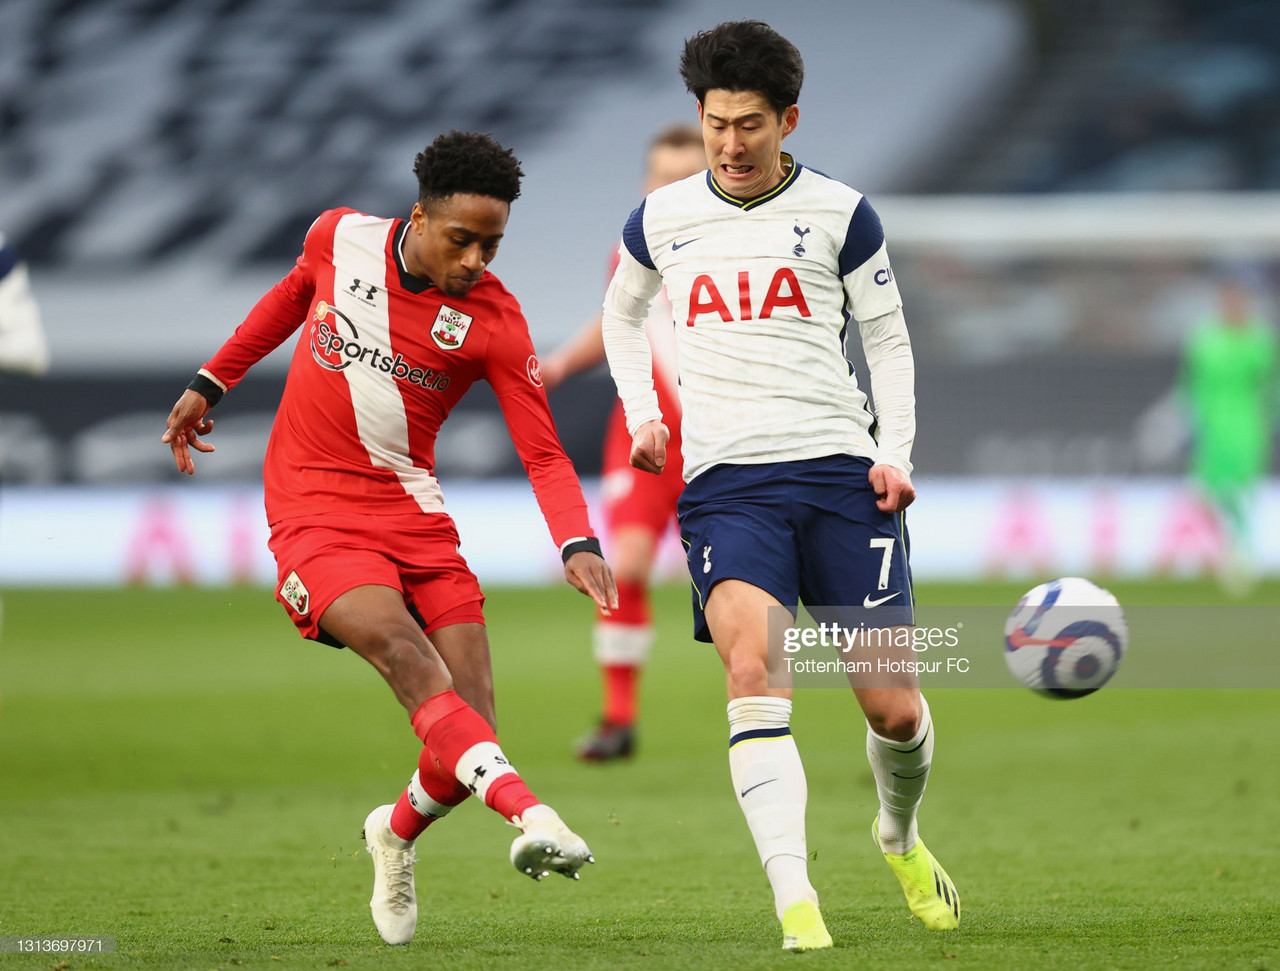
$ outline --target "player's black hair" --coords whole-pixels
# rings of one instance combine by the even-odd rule
[[[722,89],[734,92],[752,91],[761,93],[780,116],[790,106],[797,103],[804,76],[803,60],[796,47],[762,21],[747,20],[727,22],[697,34],[686,41],[680,64],[680,71],[688,90],[703,104],[708,90]]]
[[[419,201],[425,208],[457,193],[485,195],[510,203],[519,196],[522,171],[514,154],[487,134],[454,130],[436,138],[425,150],[416,156],[414,170],[419,186]]]

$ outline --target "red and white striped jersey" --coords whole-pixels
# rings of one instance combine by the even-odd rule
[[[434,474],[434,447],[441,424],[476,379],[487,380],[494,389],[510,433],[556,544],[592,535],[578,478],[557,436],[526,321],[514,296],[488,271],[465,297],[454,298],[405,270],[400,249],[407,222],[337,208],[323,213],[309,229],[301,255],[291,272],[266,294],[203,370],[229,389],[253,366],[302,326],[266,454],[264,480],[268,522],[327,514],[443,513],[443,495]]]

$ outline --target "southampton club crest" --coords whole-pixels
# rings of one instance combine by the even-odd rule
[[[473,317],[462,313],[446,305],[442,305],[431,330],[431,335],[436,344],[442,349],[447,350],[457,349],[463,344],[473,321]]]
[[[280,589],[280,596],[298,615],[305,616],[309,613],[309,592],[295,571],[291,571],[282,583]]]

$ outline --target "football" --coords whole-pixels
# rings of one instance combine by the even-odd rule
[[[1066,577],[1040,584],[1023,596],[1006,621],[1004,633],[1006,663],[1015,677],[1026,687],[1048,697],[1065,699],[1078,698],[1098,690],[1116,673],[1128,646],[1128,629],[1120,604],[1110,592],[1081,577]]]

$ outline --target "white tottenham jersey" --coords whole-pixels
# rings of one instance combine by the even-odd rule
[[[603,321],[610,368],[626,409],[629,431],[659,416],[643,319],[649,303],[663,285],[672,306],[677,341],[685,480],[717,464],[757,464],[849,453],[909,471],[914,428],[914,365],[880,220],[859,191],[792,162],[782,183],[763,196],[744,201],[725,194],[706,172],[655,190],[627,220],[620,262],[606,296]],[[858,320],[877,405],[875,417],[843,351],[849,320]]]

